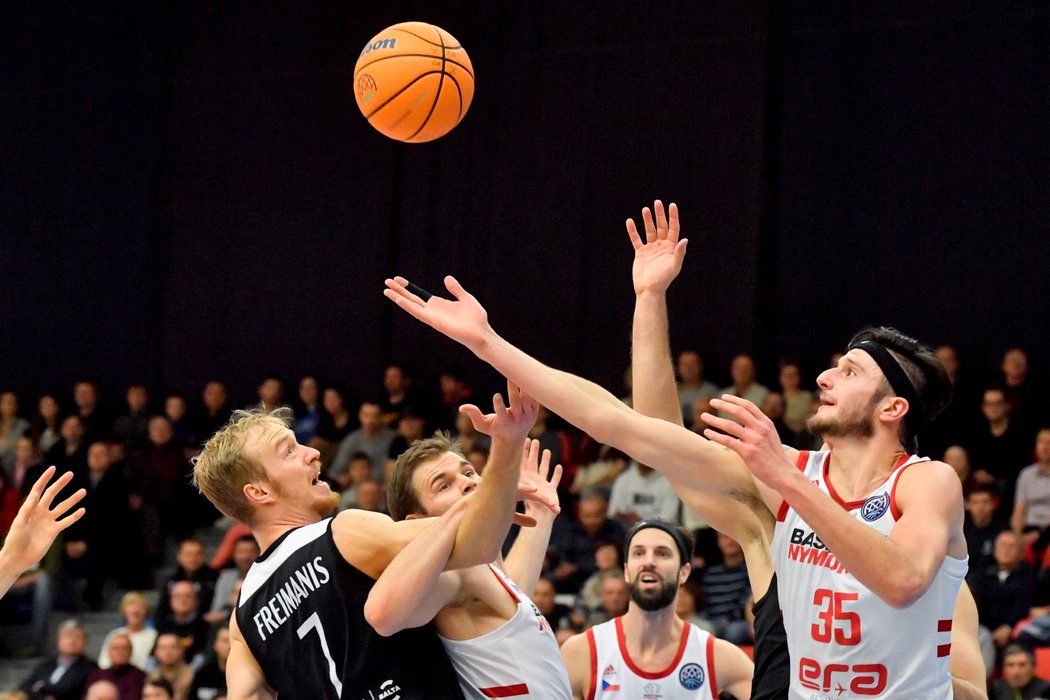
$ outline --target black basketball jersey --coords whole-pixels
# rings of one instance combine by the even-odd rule
[[[755,669],[751,700],[787,700],[791,669],[785,628],[779,604],[776,575],[774,572],[766,594],[753,604],[755,638],[754,653]]]
[[[252,565],[243,583],[236,612],[238,627],[270,685],[282,699],[307,698],[311,700],[405,700],[462,697],[457,680],[443,648],[431,626],[403,631],[389,637],[381,637],[364,618],[364,605],[375,581],[345,561],[336,547],[331,529],[332,518],[286,532]]]

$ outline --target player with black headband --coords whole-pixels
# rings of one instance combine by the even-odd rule
[[[526,390],[542,404],[596,438],[665,473],[678,487],[726,496],[748,505],[761,504],[778,519],[772,547],[791,658],[790,697],[895,697],[950,698],[953,694],[949,660],[953,607],[966,567],[961,485],[948,464],[920,459],[907,449],[924,422],[936,416],[947,404],[951,386],[943,367],[928,349],[893,329],[874,329],[857,335],[838,365],[820,375],[821,405],[808,427],[829,447],[825,452],[801,453],[781,445],[773,424],[751,403],[729,395],[712,402],[713,407],[735,417],[740,423],[705,414],[704,421],[723,432],[706,431],[706,440],[680,426],[638,414],[593,383],[543,365],[498,336],[488,324],[486,310],[451,277],[445,283],[454,300],[413,294],[403,277],[387,281],[386,295],[407,312],[461,343]]]
[[[562,647],[562,655],[568,670],[574,698],[584,699],[643,698],[714,700],[724,691],[741,700],[750,697],[754,665],[738,647],[678,618],[675,612],[675,602],[679,588],[689,576],[692,546],[689,536],[661,519],[642,520],[631,528],[625,539],[624,570],[631,594],[627,613],[570,638]]]

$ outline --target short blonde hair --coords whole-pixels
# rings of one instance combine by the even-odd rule
[[[246,484],[267,478],[263,465],[245,450],[248,435],[260,427],[286,429],[291,425],[292,410],[284,406],[271,410],[258,408],[249,410],[235,410],[229,422],[207,441],[201,451],[193,459],[193,483],[204,496],[224,514],[250,526],[254,519],[254,508],[244,495],[243,489]]]
[[[140,603],[144,605],[146,609],[146,615],[148,618],[152,607],[149,599],[144,593],[137,591],[129,591],[123,595],[119,604],[119,611],[121,615],[125,615],[126,607],[131,604],[136,603]]]

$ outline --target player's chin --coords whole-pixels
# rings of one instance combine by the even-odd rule
[[[326,495],[318,499],[317,504],[317,511],[322,517],[326,517],[336,511],[340,504],[340,494],[330,491]]]

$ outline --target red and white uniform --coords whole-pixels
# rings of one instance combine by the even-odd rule
[[[539,700],[568,700],[572,698],[571,687],[556,639],[546,620],[528,597],[499,568],[489,565],[493,573],[517,603],[516,614],[500,627],[474,639],[460,640],[441,639],[459,679],[464,697],[470,699],[499,698],[533,698]]]
[[[843,700],[874,697],[925,700],[949,699],[953,697],[949,664],[951,625],[958,590],[967,570],[967,561],[946,556],[925,594],[904,610],[890,606],[850,574],[786,501],[778,515],[772,546],[780,600],[792,665],[790,697],[799,700]],[[901,473],[928,460],[913,455],[902,457],[886,481],[862,500],[844,503],[827,479],[830,452],[800,452],[798,467],[814,483],[861,522],[888,537],[901,514],[893,496]]]
[[[591,686],[586,700],[715,700],[718,696],[714,667],[714,637],[692,624],[685,623],[676,656],[670,665],[662,671],[651,673],[640,669],[630,657],[624,637],[621,617],[589,628],[586,632],[591,654]]]

